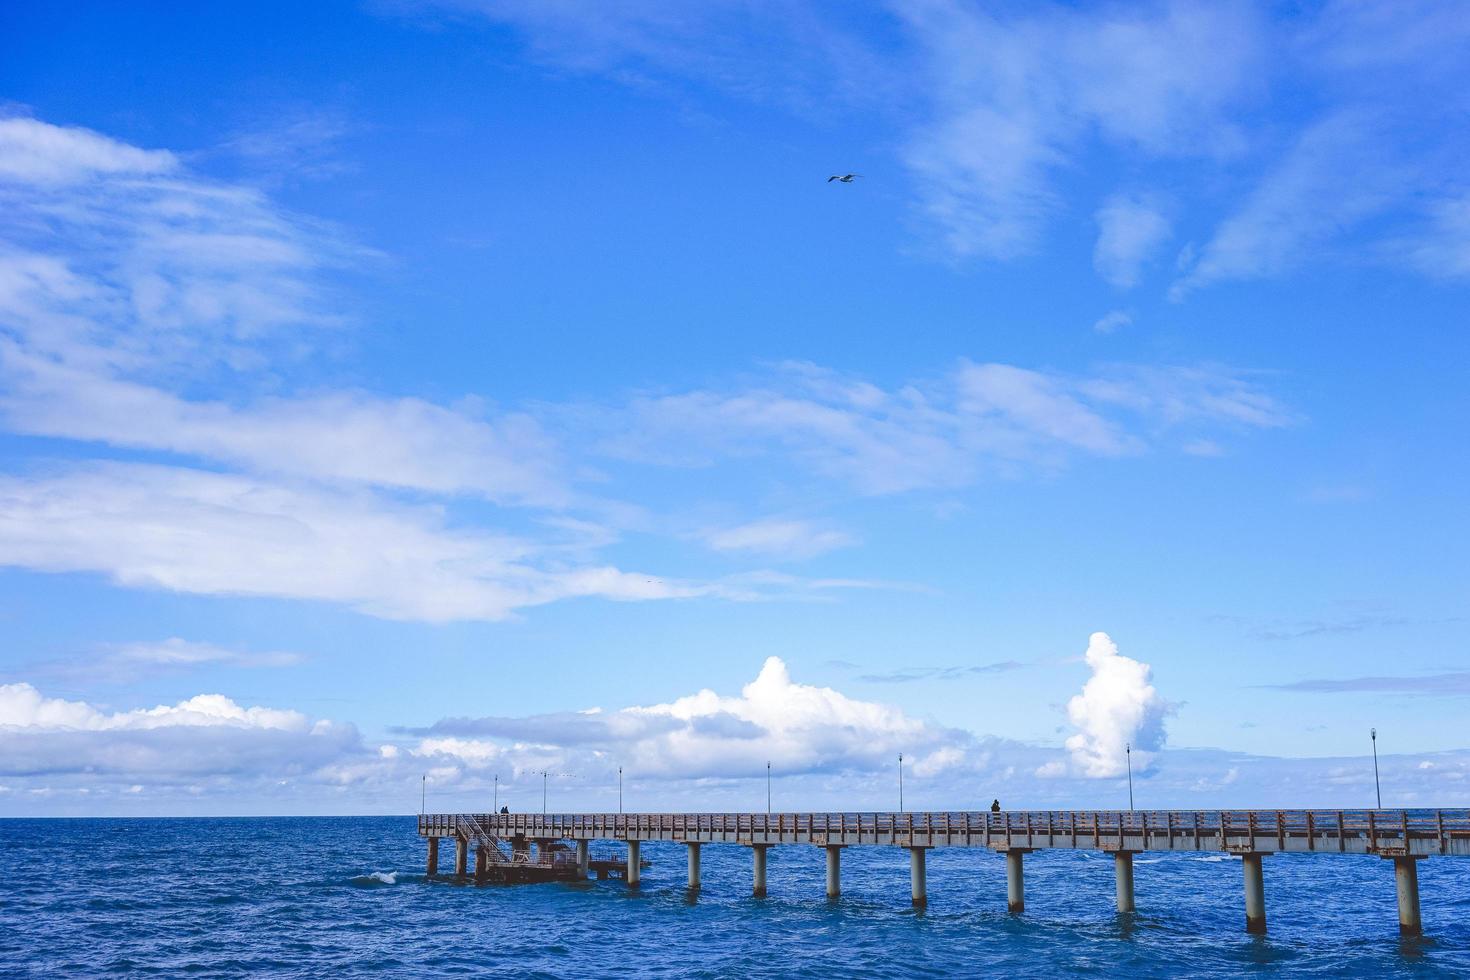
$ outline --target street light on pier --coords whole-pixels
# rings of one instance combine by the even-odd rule
[[[900,813],[904,813],[903,784],[903,754],[899,752],[898,759],[898,786],[899,808]]]
[[[1134,804],[1133,787],[1131,775],[1131,743],[1125,743],[1125,756],[1127,768],[1128,782],[1129,808],[1131,813],[1134,809]]]
[[[623,769],[620,765],[618,768],[618,812],[620,816],[623,812]]]
[[[768,806],[767,809],[768,817],[771,813],[772,809],[771,774],[771,763],[768,759],[766,766],[767,772]]]
[[[1376,752],[1376,728],[1370,728],[1370,737],[1372,744],[1375,782],[1376,808],[1382,809],[1381,794],[1381,789],[1379,779],[1379,775],[1378,758]]]
[[[498,774],[495,774],[494,779],[494,786],[493,797],[492,812],[499,813],[498,796]]]

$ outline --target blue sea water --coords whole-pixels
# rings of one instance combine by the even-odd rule
[[[584,976],[1057,976],[1208,977],[1264,974],[1294,976],[1470,976],[1470,859],[1434,858],[1419,865],[1427,937],[1410,941],[1398,937],[1391,865],[1377,858],[1322,855],[1277,856],[1266,860],[1269,935],[1244,935],[1240,862],[1211,855],[1140,855],[1136,860],[1137,914],[1121,917],[1112,910],[1112,859],[1093,853],[1039,852],[1026,857],[1027,911],[1016,917],[1005,912],[1003,860],[983,850],[942,849],[928,854],[929,909],[917,914],[909,905],[908,855],[899,848],[852,848],[843,854],[843,898],[831,903],[824,896],[823,853],[812,846],[771,849],[768,899],[750,897],[750,852],[729,844],[704,847],[703,891],[693,900],[684,889],[684,848],[676,844],[646,844],[650,867],[636,892],[617,882],[477,887],[424,879],[425,847],[409,817],[182,819],[0,820],[0,975],[47,977],[114,975],[440,976],[445,975]],[[440,857],[444,871],[452,866],[452,849]]]

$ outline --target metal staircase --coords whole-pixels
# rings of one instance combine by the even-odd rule
[[[482,852],[486,854],[490,863],[507,865],[517,863],[529,863],[529,856],[526,852],[516,853],[508,848],[504,841],[493,833],[482,821],[478,814],[461,814],[456,816],[456,832],[469,843],[478,845]]]

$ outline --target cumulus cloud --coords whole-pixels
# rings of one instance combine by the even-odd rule
[[[304,732],[312,728],[306,717],[296,712],[257,707],[243,707],[220,694],[200,695],[174,705],[106,714],[86,702],[47,698],[27,683],[0,685],[0,727],[53,731],[105,731],[142,730],[173,727],[223,726],[251,729],[265,729]]]
[[[467,765],[496,758],[487,739],[508,739],[564,753],[565,765],[575,768],[596,765],[594,755],[611,755],[646,777],[668,779],[749,777],[764,773],[767,761],[774,762],[783,776],[879,770],[889,766],[899,751],[927,764],[934,773],[962,761],[970,736],[922,722],[889,705],[853,699],[833,689],[794,682],[783,660],[771,656],[738,696],[721,695],[709,689],[667,703],[619,709],[515,718],[446,719],[425,730],[425,746],[451,754],[462,748]]]
[[[1123,775],[1125,770],[1125,748],[1131,743],[1141,766],[1147,766],[1153,754],[1163,747],[1165,737],[1164,722],[1171,709],[1150,683],[1151,668],[1146,664],[1119,654],[1117,646],[1106,633],[1098,632],[1091,635],[1084,659],[1092,674],[1080,693],[1070,700],[1067,707],[1068,718],[1077,731],[1065,741],[1074,768],[1087,777],[1105,777]]]

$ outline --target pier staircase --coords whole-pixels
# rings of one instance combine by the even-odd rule
[[[517,852],[492,831],[479,814],[461,814],[456,816],[456,830],[458,835],[470,844],[478,847],[491,864],[507,865],[529,862],[529,854],[525,852]]]

